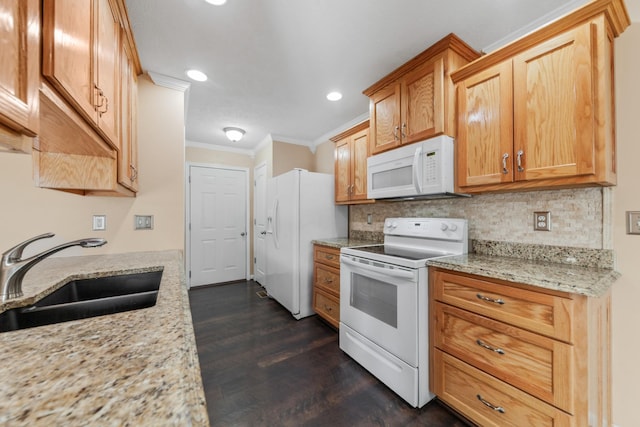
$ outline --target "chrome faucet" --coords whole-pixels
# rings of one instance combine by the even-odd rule
[[[61,250],[74,246],[80,246],[84,248],[95,247],[101,246],[107,243],[106,239],[94,238],[82,239],[64,243],[44,251],[27,259],[22,259],[22,254],[24,249],[33,242],[41,239],[54,237],[54,233],[46,233],[27,240],[10,249],[2,254],[0,270],[0,293],[1,303],[11,299],[23,296],[22,287],[22,282],[23,278],[29,269],[45,258]]]

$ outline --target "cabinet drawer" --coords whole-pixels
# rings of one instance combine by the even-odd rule
[[[574,376],[572,361],[574,349],[571,345],[542,336],[444,304],[435,303],[434,345],[444,351],[510,384],[570,413],[573,413],[574,392],[571,381]]]
[[[339,296],[340,292],[340,273],[339,269],[321,264],[315,262],[314,267],[314,285],[321,288],[326,291],[335,295],[335,296]]]
[[[432,390],[445,402],[451,405],[467,417],[479,425],[500,427],[507,426],[526,426],[530,427],[543,426],[564,427],[572,425],[570,415],[527,394],[437,349],[434,352],[434,363],[432,379]]]
[[[572,322],[575,302],[571,299],[545,293],[532,291],[497,280],[489,281],[467,275],[449,273],[438,269],[432,269],[429,276],[432,282],[433,299],[458,307],[538,333],[572,343],[574,339],[574,328]]]
[[[314,261],[317,262],[332,266],[336,268],[340,268],[340,251],[339,249],[316,245],[314,247]]]
[[[317,289],[314,289],[313,300],[313,307],[315,312],[336,328],[339,328],[340,314],[340,306],[339,299],[329,294]]]

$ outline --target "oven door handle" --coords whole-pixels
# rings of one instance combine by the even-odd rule
[[[357,262],[353,261],[347,257],[341,257],[341,262],[351,266],[353,266],[365,271],[371,271],[387,276],[406,279],[413,279],[415,275],[414,271],[409,271],[400,269],[379,267],[374,265],[368,264],[364,264]]]

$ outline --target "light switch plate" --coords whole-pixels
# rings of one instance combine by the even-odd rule
[[[534,212],[534,231],[550,231],[551,227],[550,212],[548,211],[541,211],[537,212]]]
[[[93,216],[92,229],[94,231],[102,231],[106,230],[106,215],[95,215]]]
[[[627,234],[633,234],[640,235],[640,211],[627,211]]]
[[[134,215],[134,229],[137,230],[149,230],[153,229],[153,215]]]

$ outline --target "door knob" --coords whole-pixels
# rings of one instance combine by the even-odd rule
[[[267,234],[266,231],[263,231],[259,233],[262,235],[266,235]]]
[[[240,235],[244,237],[246,234],[245,232],[241,232]]]

